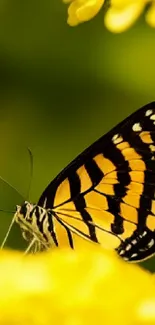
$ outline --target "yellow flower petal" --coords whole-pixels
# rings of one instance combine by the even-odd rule
[[[111,32],[118,33],[122,32],[128,29],[138,18],[145,8],[149,2],[150,6],[146,15],[146,21],[151,27],[155,27],[155,0],[151,1],[151,0],[110,0],[110,6],[105,15],[104,21],[106,26]],[[104,4],[105,0],[61,0],[65,3],[69,3],[68,14],[68,19],[67,21],[70,26],[75,26],[81,23],[89,20],[95,16],[99,11]]]
[[[122,32],[129,28],[137,19],[140,15],[144,9],[145,5],[144,1],[140,1],[133,3],[130,5],[125,7],[123,10],[119,10],[113,7],[109,8],[109,9],[106,14],[104,20],[106,26],[109,30],[113,32],[118,33]]]
[[[151,299],[145,300],[141,302],[138,306],[138,318],[140,319],[141,323],[141,325],[146,323],[146,322],[150,325],[154,325],[155,321],[155,297],[154,297]]]
[[[73,1],[72,1],[68,9],[68,21],[67,21],[69,25],[74,26],[85,21],[87,21],[94,17],[99,11],[101,8],[105,0],[75,0]]]
[[[35,255],[23,256],[22,253],[6,251],[0,252],[0,324],[48,325],[50,324],[73,325],[99,325],[103,324],[108,325],[114,324],[125,325],[155,325],[155,276],[135,265],[129,264],[117,256],[116,253],[107,251],[96,245],[91,243],[87,246],[83,245],[83,249],[78,251],[74,251],[67,249],[57,249]]]
[[[136,3],[138,4],[142,3],[142,1],[143,1],[144,4],[145,1],[145,5],[147,1],[148,3],[148,0],[115,0],[111,0],[110,3],[110,7],[115,7],[113,8],[121,10],[124,9],[129,6],[131,6]]]
[[[155,3],[152,3],[151,7],[149,9],[146,14],[146,20],[149,25],[154,28],[155,28]]]

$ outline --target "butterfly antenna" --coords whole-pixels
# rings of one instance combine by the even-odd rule
[[[31,151],[30,148],[27,148],[30,160],[30,180],[27,194],[26,199],[27,197],[28,199],[31,186],[32,179],[33,173],[33,156]],[[0,249],[4,249],[3,248],[8,238],[10,232],[15,221],[15,217],[13,217],[9,226],[8,230],[0,247]],[[10,183],[0,176],[0,179],[17,193],[22,199],[22,201],[25,201],[25,198],[21,195],[17,189],[10,184]],[[34,238],[31,242],[30,244],[26,250],[25,254],[29,251],[35,242],[36,240],[36,238]],[[0,210],[1,211],[9,213],[15,213],[15,211],[9,211],[1,209]]]
[[[15,220],[15,218],[13,217],[10,224],[7,232],[0,247],[1,250],[4,246],[7,240],[13,225]],[[25,200],[25,198],[21,195],[17,189],[10,184],[10,183],[0,176],[0,179],[11,188],[21,197],[24,202]],[[12,211],[0,209],[0,211],[8,213],[13,213],[14,215],[15,211]]]
[[[21,197],[24,202],[25,200],[25,199],[18,190],[14,187],[7,181],[2,177],[0,175],[0,179],[6,184],[10,187]]]
[[[15,215],[12,219],[7,232],[0,247],[0,249],[4,249],[3,248],[6,242],[10,232],[15,221]]]
[[[0,208],[0,212],[10,213],[14,214],[16,211],[7,210],[1,209]]]
[[[30,191],[32,182],[33,174],[33,156],[30,148],[28,146],[27,148],[28,152],[30,161],[30,179],[27,193],[26,198],[27,201],[29,198]]]

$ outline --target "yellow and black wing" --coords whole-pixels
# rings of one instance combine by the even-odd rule
[[[63,226],[64,234],[67,236],[69,245],[74,249],[74,242],[73,233],[86,239],[100,244],[105,247],[114,249],[126,260],[133,261],[145,259],[155,253],[155,102],[143,107],[134,113],[119,124],[89,147],[64,169],[48,186],[43,193],[39,200],[38,205],[52,209],[54,220]],[[55,242],[59,247],[59,237],[55,227]]]

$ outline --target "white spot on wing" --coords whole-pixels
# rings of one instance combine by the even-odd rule
[[[149,116],[154,112],[151,110],[147,110],[145,114],[145,116]]]
[[[125,250],[121,250],[119,253],[120,256],[124,254],[125,252]]]
[[[152,240],[148,243],[148,247],[151,248],[154,244],[154,239],[150,239]]]
[[[131,243],[130,245],[129,243],[126,247],[126,251],[129,251],[132,247]]]
[[[139,254],[135,253],[131,255],[131,258],[133,258],[137,256]]]
[[[153,120],[155,120],[155,114],[151,115],[150,119]]]
[[[119,134],[115,134],[112,138],[112,140],[114,144],[118,144],[122,142],[123,140],[123,139]]]
[[[46,206],[47,201],[47,197],[46,196],[43,204],[43,208],[47,207]]]
[[[155,146],[153,145],[149,145],[149,147],[151,151],[151,152],[155,152]]]
[[[132,127],[133,131],[137,132],[142,131],[142,127],[141,127],[140,123],[135,123]]]
[[[115,141],[119,136],[119,134],[115,134],[112,138],[112,141]]]

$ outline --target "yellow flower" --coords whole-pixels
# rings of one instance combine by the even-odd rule
[[[153,1],[153,2],[146,14],[146,20],[147,22],[150,26],[155,28],[155,1]]]
[[[69,1],[63,0],[66,2],[71,2],[71,3],[68,9],[68,24],[72,26],[78,25],[78,24],[89,20],[95,16],[98,13],[102,6],[104,2],[104,0],[74,0]]]
[[[145,8],[146,2],[145,0],[139,0],[135,1],[129,0],[125,1],[117,0],[119,1],[114,0],[112,1],[111,2],[111,6],[105,15],[104,20],[104,22],[106,26],[110,31],[115,32],[122,32],[130,27],[139,17]]]
[[[111,0],[108,9],[105,14],[104,19],[105,26],[111,31],[116,33],[125,31],[136,21],[143,12],[147,5],[149,5],[146,15],[146,21],[151,27],[155,27],[155,0]],[[78,25],[78,24],[91,19],[96,15],[105,3],[105,0],[62,0],[66,3],[69,3],[68,14],[68,24],[72,26]]]
[[[155,325],[155,276],[143,270],[138,266],[126,263],[122,260],[113,252],[109,252],[94,244],[89,245],[84,246],[82,250],[74,251],[67,249],[57,249],[35,255],[23,256],[20,252],[2,251],[0,253],[0,324],[12,324],[47,325],[51,324],[72,325],[98,325],[102,324],[109,325],[113,324],[126,325]]]

